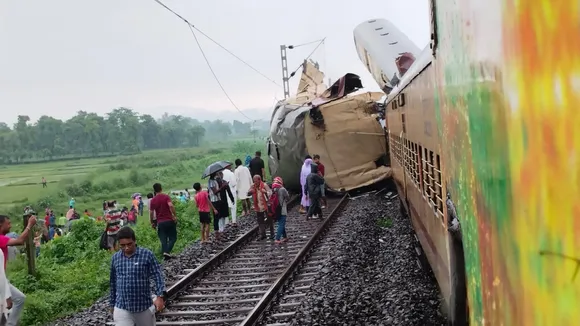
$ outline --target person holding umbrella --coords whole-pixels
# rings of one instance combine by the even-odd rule
[[[221,237],[220,232],[220,221],[223,217],[223,223],[228,215],[222,216],[222,214],[224,211],[222,208],[221,213],[219,209],[223,204],[220,192],[221,193],[226,187],[229,191],[229,184],[225,181],[219,182],[216,178],[217,174],[225,169],[232,164],[224,161],[218,161],[208,166],[203,173],[202,178],[210,177],[208,181],[208,187],[209,197],[212,205],[218,209],[217,213],[214,212],[214,229],[216,240],[220,240]]]

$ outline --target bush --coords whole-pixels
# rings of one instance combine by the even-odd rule
[[[12,283],[27,295],[26,306],[22,319],[22,325],[37,325],[77,311],[81,307],[88,306],[108,292],[111,253],[99,249],[99,240],[105,226],[103,222],[98,222],[88,219],[80,219],[72,223],[71,231],[68,235],[54,240],[42,246],[41,253],[37,260],[37,277],[29,276],[26,271],[26,266],[23,258],[9,265],[9,276]],[[174,251],[180,251],[199,237],[199,222],[194,202],[183,203],[174,201],[178,220],[178,239]],[[160,257],[160,244],[155,230],[150,227],[147,216],[138,217],[138,223],[135,228],[138,245],[151,249]]]
[[[21,257],[7,265],[10,281],[27,295],[26,305],[22,320],[22,325],[33,325],[44,324],[64,315],[70,314],[90,305],[107,293],[109,283],[110,253],[99,249],[99,239],[105,225],[91,220],[73,221],[71,233],[42,246],[40,255],[36,262],[37,270],[37,277],[28,277],[25,260]],[[201,151],[182,150],[170,152],[150,154],[110,159],[104,169],[90,174],[83,183],[69,178],[61,179],[49,197],[43,198],[33,205],[39,212],[48,204],[59,214],[66,210],[71,193],[77,201],[77,206],[92,205],[95,210],[104,199],[128,199],[133,192],[149,193],[151,185],[158,180],[169,190],[174,187],[181,187],[196,180],[207,165],[218,160],[245,156],[243,152],[211,151],[216,155],[210,155]],[[178,221],[178,240],[173,250],[177,253],[199,237],[199,219],[193,202],[182,203],[177,201],[175,205]],[[149,226],[147,213],[142,217],[138,217],[138,223],[135,228],[138,245],[151,249],[160,257],[160,244],[155,230]],[[13,217],[13,230],[19,232],[22,228],[22,206],[14,207],[8,214]],[[120,173],[115,177],[102,178],[103,173],[107,173],[110,165],[125,164],[130,167],[127,172]],[[195,180],[184,180],[193,175]],[[144,169],[145,164],[154,168]]]

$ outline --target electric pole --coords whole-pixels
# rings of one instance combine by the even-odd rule
[[[287,58],[287,46],[285,45],[280,45],[281,56],[282,70],[283,84],[284,94],[284,98],[286,99],[290,96],[289,85],[288,65]]]

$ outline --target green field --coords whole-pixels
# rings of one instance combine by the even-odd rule
[[[152,191],[152,183],[161,182],[165,191],[191,188],[193,183],[202,181],[201,175],[206,166],[215,161],[241,159],[262,147],[252,142],[218,143],[209,148],[173,149],[169,150],[149,151],[136,155],[96,159],[87,159],[22,165],[0,166],[0,213],[13,217],[13,232],[20,232],[22,207],[31,204],[40,216],[46,206],[53,208],[57,214],[64,213],[68,207],[70,197],[75,197],[77,210],[81,212],[87,209],[99,216],[103,200],[116,200],[121,204],[129,205],[133,192],[147,193]],[[42,246],[40,256],[37,260],[37,278],[27,275],[25,259],[21,258],[9,263],[8,276],[12,283],[28,296],[22,321],[22,325],[41,325],[90,305],[107,292],[110,254],[98,249],[98,240],[105,225],[89,220],[82,220],[74,223],[70,234]],[[196,210],[192,203],[184,204],[176,203],[179,221],[178,225],[179,239],[174,250],[179,251],[198,238],[199,225]],[[147,223],[148,218],[141,218],[136,229],[139,244],[158,252],[159,245],[155,232]],[[43,176],[48,180],[48,188],[42,188],[41,180]]]

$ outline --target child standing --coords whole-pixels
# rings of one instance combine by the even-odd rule
[[[211,222],[210,209],[217,215],[217,209],[213,205],[209,198],[209,193],[201,188],[200,183],[196,183],[192,186],[196,192],[194,199],[198,209],[201,227],[201,242],[205,243],[209,242],[209,238],[210,226]]]

